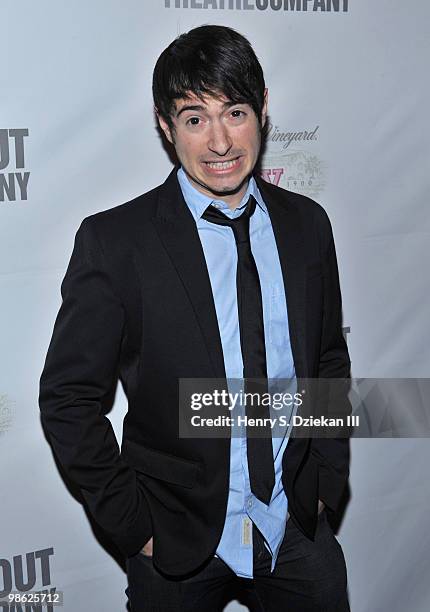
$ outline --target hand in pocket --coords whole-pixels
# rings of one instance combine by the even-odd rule
[[[153,538],[151,537],[149,541],[144,545],[140,551],[140,553],[146,556],[151,557],[152,557],[153,553]]]

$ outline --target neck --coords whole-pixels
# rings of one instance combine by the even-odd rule
[[[216,199],[218,199],[225,202],[231,210],[235,210],[240,204],[242,199],[246,192],[249,182],[248,178],[244,184],[238,192],[230,195],[225,196],[221,196]]]
[[[240,186],[238,190],[233,193],[225,193],[221,192],[219,193],[211,191],[204,186],[197,182],[186,172],[185,168],[183,168],[191,184],[199,191],[205,195],[221,201],[225,202],[231,210],[235,210],[239,205],[248,187],[250,176],[248,176]]]

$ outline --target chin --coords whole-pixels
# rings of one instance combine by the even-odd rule
[[[214,184],[214,185],[207,184],[207,188],[211,190],[213,193],[220,194],[233,194],[241,189],[245,181],[248,177],[247,176],[235,181],[227,184],[227,183]]]

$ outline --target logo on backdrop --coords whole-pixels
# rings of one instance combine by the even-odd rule
[[[0,435],[5,432],[11,427],[12,423],[12,402],[8,399],[7,395],[0,395]]]
[[[313,149],[313,143],[318,140],[319,124],[311,129],[296,131],[284,130],[277,125],[269,123],[266,141],[267,146],[262,165],[261,175],[264,180],[289,190],[303,194],[313,198],[318,196],[325,189],[325,171],[323,162]]]
[[[27,593],[36,591],[53,595],[56,591],[56,587],[51,586],[51,558],[54,554],[54,548],[48,548],[16,555],[10,560],[6,558],[0,558],[0,600],[4,601],[0,604],[2,610],[20,610],[28,607],[23,604],[10,603],[10,607],[7,603],[3,603],[11,593]],[[49,603],[45,603],[47,612],[54,612],[54,605]],[[37,609],[32,606],[28,605],[29,609]]]
[[[218,9],[241,10],[272,10],[277,11],[282,10],[286,11],[315,12],[348,12],[349,8],[348,0],[164,0],[164,4],[165,8],[196,9]]]
[[[25,138],[28,137],[29,130],[25,128],[14,128],[12,129],[0,129],[0,201],[6,201],[27,200],[28,181],[31,173],[25,170]]]

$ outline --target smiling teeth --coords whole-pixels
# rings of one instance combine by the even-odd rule
[[[206,162],[209,167],[215,169],[226,169],[230,168],[234,166],[237,160],[230,160],[232,161],[220,162]]]

